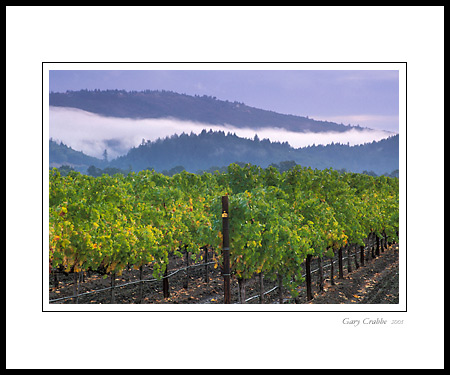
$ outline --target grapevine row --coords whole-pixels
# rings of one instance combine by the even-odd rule
[[[49,172],[49,269],[70,272],[93,270],[104,274],[119,273],[130,266],[138,269],[144,265],[152,266],[154,278],[160,279],[164,277],[170,253],[181,257],[187,248],[193,261],[201,260],[204,245],[214,249],[214,260],[219,267],[222,263],[222,237],[221,196],[229,195],[229,219],[231,272],[241,283],[259,273],[272,280],[277,279],[295,295],[296,288],[303,280],[301,265],[308,256],[331,257],[338,249],[347,244],[364,245],[364,241],[370,234],[398,241],[399,202],[398,178],[376,177],[353,173],[339,173],[333,170],[314,170],[298,166],[281,174],[273,167],[264,169],[251,165],[230,164],[227,173],[197,175],[185,172],[169,177],[153,171],[143,171],[136,174],[94,177],[72,172],[67,176],[61,176],[55,168]]]

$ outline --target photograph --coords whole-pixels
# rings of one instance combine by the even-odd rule
[[[407,64],[334,64],[334,70],[316,63],[316,71],[298,64],[287,65],[229,64],[218,71],[213,63],[201,70],[194,64],[185,64],[185,70],[174,69],[169,62],[162,71],[146,64],[147,70],[108,70],[108,64],[91,64],[89,68],[47,64],[43,67],[48,75],[48,124],[49,174],[49,304],[315,304],[399,304],[399,78]]]

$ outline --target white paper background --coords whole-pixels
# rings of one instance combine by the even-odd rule
[[[6,7],[6,136],[6,207],[6,368],[443,368],[444,268],[443,264],[444,110],[444,7],[131,7]],[[407,262],[401,261],[401,272],[407,275],[407,312],[222,312],[42,312],[42,289],[46,281],[42,276],[42,235],[48,227],[45,178],[42,196],[42,165],[49,165],[45,150],[42,158],[42,136],[48,140],[48,128],[42,133],[42,62],[84,62],[172,62],[176,61],[221,62],[407,62],[407,94],[401,91],[400,113],[402,221],[401,251],[408,251]],[[355,319],[371,318],[404,319],[404,325],[350,327],[341,323],[344,317]],[[401,74],[400,89],[404,90],[404,78]],[[402,285],[401,298],[406,294]]]

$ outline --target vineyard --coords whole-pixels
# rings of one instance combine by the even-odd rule
[[[206,173],[199,175],[184,172],[168,177],[153,171],[145,171],[124,175],[93,177],[74,172],[62,177],[56,168],[49,173],[49,272],[54,291],[68,276],[73,287],[67,297],[49,299],[53,303],[100,303],[92,295],[97,293],[78,291],[84,277],[97,277],[99,289],[110,291],[109,303],[116,303],[116,289],[132,288],[132,298],[121,298],[117,303],[160,303],[170,301],[170,289],[184,292],[187,296],[183,303],[231,303],[227,283],[237,283],[239,303],[272,303],[265,296],[279,291],[278,303],[285,301],[281,291],[297,302],[302,287],[306,284],[306,298],[311,301],[311,273],[318,274],[318,287],[322,288],[325,275],[333,281],[333,274],[342,277],[344,265],[351,272],[351,260],[354,266],[364,265],[365,260],[379,256],[390,244],[398,242],[399,204],[398,179],[326,170],[314,170],[297,166],[281,174],[273,167],[264,169],[251,165],[230,164],[226,173]],[[211,292],[219,292],[217,298],[189,300],[188,291],[193,292],[200,283]],[[115,282],[121,278],[128,286],[121,288]],[[253,297],[246,298],[246,290],[258,292]],[[157,293],[152,285],[160,285],[163,291]],[[216,282],[223,277],[223,286]],[[83,294],[89,298],[81,300]]]

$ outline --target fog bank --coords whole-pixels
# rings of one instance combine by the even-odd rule
[[[102,158],[104,150],[106,149],[110,160],[118,156],[126,154],[130,148],[137,146],[141,143],[143,139],[154,141],[174,134],[191,133],[199,134],[203,129],[217,131],[234,132],[237,136],[253,139],[256,133],[261,141],[267,138],[271,141],[287,142],[293,147],[297,148],[312,145],[336,143],[355,145],[384,139],[393,134],[382,130],[368,130],[359,131],[354,129],[341,133],[337,132],[317,133],[299,133],[277,128],[267,128],[255,129],[205,124],[168,118],[162,119],[137,119],[105,117],[78,109],[49,106],[49,135],[53,140],[62,142],[78,151],[82,151],[88,155]]]

